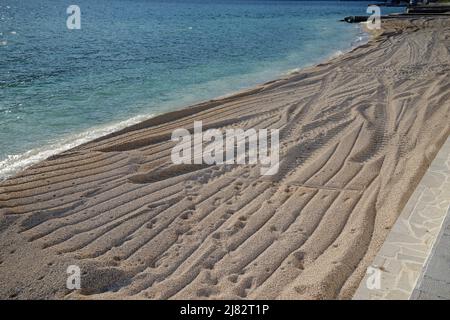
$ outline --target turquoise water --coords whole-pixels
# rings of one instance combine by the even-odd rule
[[[207,1],[95,0],[54,1],[48,0],[0,0],[0,179],[5,177],[30,164],[81,143],[162,112],[245,88],[274,78],[293,69],[312,64],[357,45],[365,37],[358,26],[337,21],[348,15],[364,15],[368,2],[306,1]],[[77,4],[81,10],[81,30],[68,30],[66,26],[66,10],[69,4]]]

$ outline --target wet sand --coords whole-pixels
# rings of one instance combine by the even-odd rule
[[[0,298],[180,299],[350,299],[371,261],[412,192],[450,132],[450,19],[409,19],[383,21],[383,32],[355,50],[321,64],[243,92],[162,115],[60,154],[29,168],[0,184]],[[175,128],[192,128],[194,120],[203,120],[203,128],[278,128],[280,132],[280,170],[274,176],[261,176],[259,165],[182,166],[171,164],[170,153],[174,144],[170,139]],[[79,265],[82,271],[81,290],[71,292],[66,287],[68,265]]]

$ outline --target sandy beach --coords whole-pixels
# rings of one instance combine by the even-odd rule
[[[97,299],[350,299],[357,288],[367,268],[412,192],[450,132],[450,18],[418,18],[382,21],[383,31],[367,43],[339,57],[243,92],[164,114],[50,158],[0,183],[0,298]],[[202,120],[204,128],[280,129],[280,170],[274,176],[261,176],[259,165],[173,165],[170,158],[172,131],[177,128],[192,128],[196,120]],[[72,291],[66,289],[67,269],[68,265],[79,265],[82,271],[82,290]]]

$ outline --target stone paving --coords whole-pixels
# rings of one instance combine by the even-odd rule
[[[450,138],[448,138],[422,179],[403,210],[374,260],[352,299],[450,299],[450,215],[449,211],[450,201]]]
[[[432,252],[416,287],[413,292],[411,299],[415,299],[426,300],[431,299],[446,300],[450,300],[450,210],[448,212],[439,236],[433,248]]]

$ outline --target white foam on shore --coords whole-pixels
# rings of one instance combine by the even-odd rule
[[[80,145],[106,135],[143,121],[153,117],[155,115],[138,115],[127,120],[101,126],[62,138],[56,141],[40,147],[32,149],[26,152],[20,154],[8,155],[6,159],[0,161],[0,180],[3,180],[14,175],[16,173],[53,155],[63,152]]]

